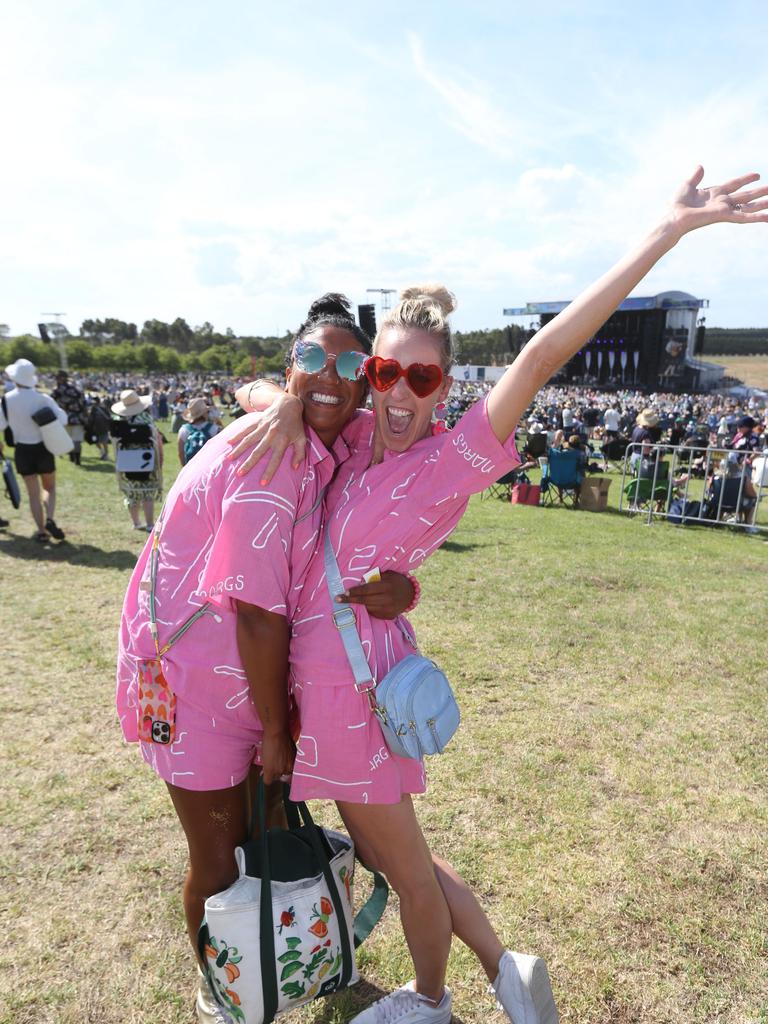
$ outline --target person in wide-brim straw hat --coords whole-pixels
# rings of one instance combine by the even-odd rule
[[[199,420],[208,418],[208,404],[204,398],[198,397],[190,401],[186,410],[183,414],[183,419],[189,422],[194,422]]]
[[[143,530],[150,532],[154,524],[154,504],[162,500],[162,472],[163,456],[162,439],[154,424],[149,408],[151,404],[151,396],[140,396],[133,388],[121,391],[119,400],[110,407],[115,418],[110,423],[110,433],[115,440],[117,446],[115,466],[118,484],[135,530]],[[150,469],[129,468],[121,464],[121,452],[137,449],[146,451],[151,446],[153,453]],[[143,507],[145,523],[141,523],[140,512]]]
[[[659,422],[659,415],[651,408],[646,408],[636,417],[636,424],[641,427],[652,428],[657,426]]]
[[[131,417],[147,410],[151,404],[151,396],[139,396],[135,390],[131,389],[126,389],[121,392],[119,401],[115,403],[111,406],[112,413],[118,416],[125,418]]]

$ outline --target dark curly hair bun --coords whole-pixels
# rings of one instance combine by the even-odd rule
[[[286,367],[291,367],[293,358],[293,348],[296,343],[325,325],[342,329],[351,333],[366,354],[371,354],[372,340],[356,323],[349,299],[341,293],[326,293],[311,304],[305,321],[298,329],[290,345],[286,351]]]
[[[340,317],[354,322],[354,315],[351,311],[351,303],[347,297],[339,293],[326,293],[311,304],[306,319],[312,321],[324,317]]]

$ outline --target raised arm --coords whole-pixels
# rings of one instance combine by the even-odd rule
[[[678,192],[669,211],[659,224],[641,243],[581,294],[543,328],[530,341],[491,392],[488,401],[488,413],[491,426],[499,441],[504,442],[511,436],[522,414],[540,389],[583,345],[605,321],[666,252],[673,248],[684,234],[706,225],[721,222],[741,224],[767,222],[768,188],[744,189],[760,179],[758,174],[743,175],[716,187],[698,188],[705,172],[700,165]]]

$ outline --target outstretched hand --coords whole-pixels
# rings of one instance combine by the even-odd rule
[[[730,180],[721,185],[699,188],[704,176],[704,169],[700,164],[693,174],[680,188],[673,201],[672,212],[674,219],[682,232],[687,232],[706,225],[719,222],[742,223],[768,222],[768,191],[768,187],[749,189],[744,187],[760,180],[760,175],[756,173],[744,175]]]

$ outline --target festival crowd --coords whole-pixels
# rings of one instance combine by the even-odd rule
[[[31,389],[53,406],[71,440],[70,461],[80,466],[83,442],[96,446],[101,460],[115,457],[117,483],[135,531],[151,531],[163,491],[163,447],[174,433],[182,467],[224,424],[224,418],[243,415],[234,395],[243,380],[191,372],[152,380],[141,374],[112,373],[39,375],[26,359],[6,368],[0,426],[11,440],[7,402],[12,393]],[[541,390],[521,421],[520,433],[548,435],[548,446],[583,446],[586,464],[598,448],[613,441],[659,443],[717,449],[737,448],[756,454],[768,449],[768,395],[755,389],[689,394],[658,393],[650,395],[634,390],[602,391],[581,387],[547,386]],[[16,443],[16,470],[25,482],[38,541],[63,540],[65,535],[55,520],[55,460],[42,442],[40,428],[18,409],[17,416],[26,416]],[[456,380],[443,408],[435,414],[450,427],[491,389],[491,383]],[[141,465],[134,452],[150,452]],[[0,518],[0,529],[9,523]]]

